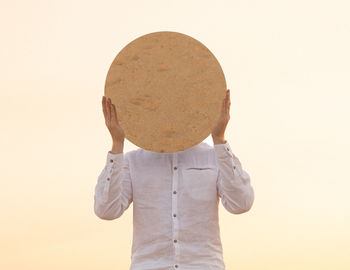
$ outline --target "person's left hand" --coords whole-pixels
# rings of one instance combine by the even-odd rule
[[[225,139],[225,133],[226,127],[230,119],[230,113],[229,115],[231,102],[230,99],[230,91],[231,90],[227,89],[225,98],[224,98],[222,103],[221,114],[216,124],[212,130],[211,135],[214,142],[214,144],[221,144],[226,142]]]

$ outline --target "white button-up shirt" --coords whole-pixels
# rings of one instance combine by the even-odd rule
[[[133,201],[133,238],[130,270],[168,270],[172,269],[197,270],[225,270],[223,258],[218,216],[219,197],[226,210],[234,214],[238,214],[248,211],[252,206],[254,199],[254,193],[248,173],[244,171],[238,158],[233,154],[227,141],[223,144],[214,144],[214,148],[203,141],[189,149],[173,153],[160,153],[148,151],[141,148],[125,153],[113,154],[109,151],[107,155],[106,164],[99,176],[95,189],[94,202],[94,212],[100,219],[111,220],[120,217]]]

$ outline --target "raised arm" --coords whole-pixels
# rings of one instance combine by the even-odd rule
[[[102,219],[108,220],[112,220],[120,217],[129,206],[133,200],[132,187],[129,168],[129,153],[124,154],[123,151],[125,135],[119,124],[116,111],[115,105],[112,104],[110,99],[104,96],[103,95],[102,102],[103,111],[106,125],[112,137],[113,143],[112,150],[108,152],[105,166],[100,174],[95,188],[94,201],[94,211],[96,215]]]
[[[230,118],[230,90],[227,89],[225,98],[223,99],[221,109],[221,114],[216,124],[212,130],[212,136],[213,140],[217,166],[219,166],[217,182],[217,189],[223,205],[230,213],[238,214],[246,212],[251,208],[254,200],[254,191],[250,183],[250,177],[247,172],[244,171],[239,160],[232,152],[227,140],[225,140],[225,131]]]

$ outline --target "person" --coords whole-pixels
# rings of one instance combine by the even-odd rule
[[[170,269],[221,270],[225,269],[218,216],[219,197],[226,211],[235,214],[241,214],[251,209],[254,199],[254,191],[251,185],[249,174],[244,170],[238,158],[232,152],[229,144],[225,137],[225,130],[229,120],[230,94],[228,89],[222,103],[221,114],[211,133],[214,145],[213,147],[203,142],[183,151],[172,153],[161,153],[149,151],[141,148],[123,154],[125,134],[119,124],[115,106],[104,95],[102,99],[103,111],[106,125],[112,137],[113,144],[111,150],[107,154],[106,164],[99,176],[95,189],[94,202],[94,212],[100,218],[106,220],[118,219],[133,202],[133,238],[130,270],[161,270]]]

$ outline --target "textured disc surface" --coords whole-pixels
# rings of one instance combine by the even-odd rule
[[[149,151],[163,153],[171,153],[185,150],[196,145],[209,136],[221,113],[221,105],[226,93],[226,82],[222,68],[217,60],[207,47],[197,40],[185,34],[169,31],[162,31],[147,34],[137,38],[125,46],[117,55],[109,68],[105,84],[104,94],[115,104],[119,123],[125,133],[126,138],[131,142],[139,147]]]

